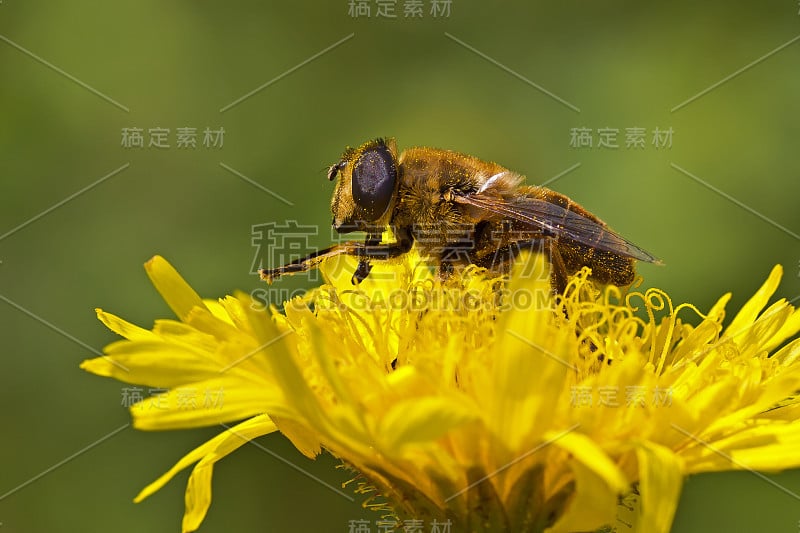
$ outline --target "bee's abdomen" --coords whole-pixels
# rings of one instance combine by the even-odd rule
[[[621,286],[628,285],[634,281],[635,275],[634,260],[611,252],[590,247],[563,237],[558,240],[557,245],[566,269],[569,274],[574,274],[586,265],[591,269],[591,278],[600,283]]]
[[[566,269],[569,274],[573,274],[585,266],[589,267],[592,271],[591,277],[600,283],[624,286],[633,282],[635,277],[634,259],[609,251],[593,247],[561,235],[557,240],[557,245]],[[608,229],[607,225],[599,218],[563,194],[544,188],[531,187],[528,193],[539,199],[544,200],[576,214],[597,224],[597,230],[601,232]]]

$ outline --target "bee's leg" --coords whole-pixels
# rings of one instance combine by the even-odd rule
[[[366,279],[371,271],[372,267],[368,259],[360,259],[358,265],[351,278],[351,282],[354,286],[358,284]]]
[[[525,238],[519,238],[519,233],[514,231],[508,221],[494,222],[484,221],[475,226],[475,246],[471,254],[472,262],[497,274],[509,274],[516,258],[521,250],[538,250],[544,238],[529,232],[525,234]]]
[[[351,279],[351,283],[356,285],[367,278],[372,268],[370,261],[373,259],[388,259],[402,255],[410,251],[413,244],[413,238],[410,231],[406,228],[402,227],[391,227],[392,231],[397,239],[395,243],[387,244],[381,244],[382,234],[378,232],[368,234],[364,242],[363,246],[359,248],[356,254],[359,258],[358,266]]]
[[[467,265],[474,262],[472,255],[472,251],[474,248],[474,243],[470,242],[460,242],[453,245],[444,247],[440,253],[439,270],[438,274],[441,280],[447,280],[455,271],[457,265]]]
[[[565,264],[559,249],[553,238],[548,238],[547,241],[548,254],[551,267],[551,282],[554,293],[563,295],[566,289],[568,281],[568,276]]]
[[[530,242],[527,247],[531,251],[544,254],[547,258],[550,265],[550,282],[553,295],[563,294],[566,289],[568,280],[568,276],[564,261],[556,242],[553,238],[545,236]],[[512,247],[516,256],[525,246],[521,243],[515,243]]]
[[[290,275],[308,271],[314,269],[322,262],[327,259],[340,255],[358,255],[358,247],[364,247],[362,243],[350,241],[321,250],[314,252],[303,258],[298,259],[280,267],[272,269],[259,269],[260,278],[270,284],[282,275]]]
[[[513,263],[522,250],[528,250],[532,252],[545,254],[550,264],[550,281],[553,294],[562,294],[566,288],[568,279],[567,270],[559,249],[555,240],[548,236],[543,236],[538,238],[510,242],[498,248],[491,253],[479,257],[475,257],[473,261],[479,266],[485,267],[494,272],[504,274],[510,273]]]
[[[439,263],[438,274],[440,281],[445,281],[449,279],[455,271],[455,267],[453,263],[449,261],[443,260]]]
[[[375,259],[384,260],[399,256],[409,252],[412,246],[412,240],[407,238],[398,238],[398,242],[387,244],[380,244],[380,235],[368,237],[363,245],[358,247],[355,255],[359,256],[359,264],[350,281],[355,285],[366,279],[370,272],[372,267],[370,263],[370,259]]]
[[[372,268],[369,257],[365,256],[361,258],[360,257],[358,265],[352,276],[351,281],[352,285],[356,285],[367,278]],[[380,245],[381,239],[381,234],[367,234],[364,244],[365,248],[373,248]]]
[[[411,250],[412,243],[411,239],[402,239],[393,244],[367,244],[353,241],[349,241],[311,254],[280,267],[272,269],[263,269],[259,271],[261,279],[271,283],[282,275],[289,275],[307,271],[317,267],[324,260],[340,255],[348,255],[358,257],[360,260],[357,272],[361,269],[366,268],[365,278],[369,271],[368,259],[385,259],[399,256]],[[366,267],[361,267],[362,259],[366,260]]]

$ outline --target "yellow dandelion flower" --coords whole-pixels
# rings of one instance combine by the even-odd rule
[[[137,502],[159,489],[178,471],[195,463],[187,489],[183,531],[196,530],[209,507],[213,464],[248,440],[279,429],[306,456],[313,457],[325,449],[357,472],[358,491],[375,495],[364,503],[400,523],[409,518],[450,523],[453,531],[590,531],[624,522],[634,531],[669,532],[685,475],[697,472],[738,469],[772,471],[799,466],[800,418],[800,339],[786,342],[800,330],[800,312],[782,299],[765,309],[783,273],[778,266],[726,328],[722,326],[728,294],[704,314],[688,303],[676,307],[661,290],[625,293],[611,286],[600,292],[583,271],[572,278],[564,297],[552,298],[547,265],[540,255],[521,260],[509,281],[489,277],[473,267],[442,282],[426,269],[417,269],[412,255],[406,261],[376,265],[371,276],[355,289],[349,282],[350,258],[322,264],[327,284],[285,304],[284,311],[259,309],[244,295],[203,301],[164,259],[156,257],[146,265],[148,275],[180,320],[160,320],[148,331],[100,310],[97,315],[107,326],[127,339],[107,346],[105,356],[83,362],[85,370],[133,383],[165,388],[160,400],[166,409],[131,408],[135,426],[144,429],[177,428],[245,420],[190,453],[137,496]],[[180,406],[181,389],[224,390],[224,405],[186,410]],[[695,327],[678,315],[694,314]]]

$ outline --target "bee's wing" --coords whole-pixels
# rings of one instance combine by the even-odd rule
[[[455,195],[453,199],[457,203],[467,205],[533,226],[555,236],[562,236],[593,248],[603,250],[642,261],[660,264],[660,260],[646,251],[615,233],[603,224],[587,218],[576,212],[546,201],[528,196],[517,197],[512,203],[498,196],[478,194]]]

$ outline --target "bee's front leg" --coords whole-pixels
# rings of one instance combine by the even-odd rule
[[[327,248],[313,253],[303,258],[298,259],[280,267],[269,269],[259,269],[260,278],[270,284],[281,276],[294,274],[308,271],[318,267],[325,260],[340,255],[359,255],[359,248],[363,248],[363,244],[355,241],[350,241]]]
[[[368,276],[372,268],[370,261],[370,257],[365,255],[359,259],[358,265],[352,276],[351,282],[354,286],[365,280]],[[365,249],[373,248],[380,246],[381,240],[381,234],[368,234],[364,242]]]
[[[308,271],[318,267],[325,260],[340,255],[347,255],[359,257],[359,264],[352,278],[354,284],[364,280],[368,275],[371,268],[370,259],[386,259],[398,256],[408,252],[411,248],[413,241],[403,233],[396,243],[381,244],[379,236],[370,235],[364,243],[349,241],[311,254],[280,267],[272,269],[259,269],[260,278],[270,284],[282,275],[289,275]]]
[[[366,279],[371,271],[372,267],[368,259],[360,259],[357,267],[352,276],[351,281],[352,285],[357,285]]]
[[[359,247],[356,254],[359,258],[359,264],[350,281],[355,285],[359,283],[367,278],[372,268],[371,261],[373,259],[384,260],[394,258],[409,252],[413,244],[413,239],[409,230],[402,228],[392,228],[397,241],[393,243],[381,243],[381,234],[376,233],[368,235],[363,245]]]

